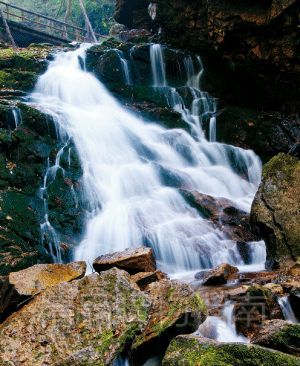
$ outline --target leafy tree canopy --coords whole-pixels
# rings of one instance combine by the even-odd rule
[[[60,20],[65,20],[70,23],[84,28],[85,24],[84,18],[78,0],[6,0],[8,3],[22,7]],[[92,25],[95,32],[102,34],[107,34],[110,28],[114,23],[113,15],[115,6],[114,4],[114,0],[83,0],[83,2]]]

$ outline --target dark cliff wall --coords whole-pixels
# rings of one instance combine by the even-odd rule
[[[249,75],[243,81],[247,84],[250,80],[257,79],[253,90],[260,89],[256,103],[263,97],[272,99],[267,108],[279,107],[282,103],[288,111],[296,112],[299,106],[297,99],[299,80],[299,29],[298,25],[300,4],[300,0],[246,0],[242,2],[238,0],[156,0],[157,8],[157,17],[153,22],[147,12],[149,1],[141,0],[117,0],[115,17],[117,21],[125,25],[129,28],[145,28],[150,30],[154,33],[161,27],[164,40],[174,47],[183,48],[203,54],[211,52],[229,69],[236,71],[236,76],[239,80],[241,76]]]

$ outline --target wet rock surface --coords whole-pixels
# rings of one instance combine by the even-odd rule
[[[300,360],[297,358],[291,355],[254,345],[241,344],[235,343],[219,343],[203,337],[191,336],[178,336],[173,340],[168,348],[163,361],[163,366],[175,366],[179,364],[186,365],[219,365],[250,366],[262,365],[269,366],[279,366],[283,365],[290,366],[295,366],[300,365]]]
[[[99,273],[107,270],[114,267],[124,270],[133,275],[142,272],[156,272],[156,265],[152,250],[151,248],[141,247],[142,248],[131,249],[127,249],[122,252],[117,252],[101,256],[96,259],[93,264],[94,269]]]
[[[300,218],[299,214],[300,210],[300,187],[299,183],[300,177],[300,163],[297,158],[283,154],[279,154],[271,160],[264,166],[263,173],[263,179],[253,203],[251,213],[251,222],[258,230],[265,241],[267,246],[267,258],[269,266],[280,265],[284,265],[286,260],[295,260],[300,254],[299,240],[300,236]]]

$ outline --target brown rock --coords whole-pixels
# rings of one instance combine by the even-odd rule
[[[206,195],[196,191],[182,190],[180,192],[189,203],[199,211],[202,216],[210,220],[220,229],[227,234],[229,239],[239,242],[249,242],[258,240],[257,236],[251,231],[249,214],[237,208],[232,201],[222,197],[216,198],[209,195]]]
[[[138,285],[141,290],[145,290],[145,289],[150,283],[162,280],[167,278],[167,275],[164,273],[158,270],[154,272],[141,272],[131,276],[131,279]]]
[[[110,269],[114,267],[124,270],[133,275],[140,272],[156,272],[156,265],[152,249],[144,247],[140,247],[142,248],[128,249],[122,252],[117,252],[101,256],[96,259],[93,264],[94,269],[99,273]]]
[[[23,270],[16,272],[11,272],[3,281],[0,291],[0,321],[2,321],[14,311],[36,295],[47,288],[55,286],[60,283],[70,281],[81,278],[85,275],[86,269],[86,262],[74,262],[67,264],[38,264]]]
[[[280,319],[265,321],[262,325],[252,337],[251,339],[251,343],[257,344],[265,347],[274,349],[291,354],[296,356],[300,356],[300,325],[291,323]]]
[[[236,273],[238,273],[238,268],[235,267],[225,263],[218,266],[206,273],[202,274],[201,272],[196,274],[194,278],[202,280],[202,285],[207,286],[214,286],[219,285],[226,284],[228,280],[235,278]]]
[[[0,365],[9,364],[29,366],[56,365],[110,365],[127,344],[131,342],[136,334],[140,333],[147,323],[149,305],[146,294],[140,291],[126,272],[117,269],[113,269],[99,274],[95,274],[70,282],[64,282],[52,287],[48,288],[27,305],[7,319],[0,327]]]

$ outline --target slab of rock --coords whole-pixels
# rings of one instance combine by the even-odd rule
[[[207,286],[214,286],[226,284],[228,280],[235,278],[235,276],[238,272],[238,268],[237,268],[226,263],[224,263],[205,273],[200,272],[195,275],[195,278],[200,280],[202,281],[202,285]]]
[[[260,345],[265,347],[274,349],[300,357],[300,325],[291,323],[283,320],[278,319],[274,319],[263,323],[262,327],[258,329],[251,339],[251,343]]]
[[[60,283],[70,281],[81,278],[85,275],[86,269],[86,262],[74,262],[67,264],[38,264],[23,270],[16,272],[12,272],[2,281],[3,283],[0,289],[0,322],[17,309],[28,300],[47,288],[55,286]]]
[[[100,273],[100,272],[108,270],[114,267],[125,270],[132,275],[141,272],[156,272],[156,263],[154,258],[152,248],[142,247],[141,248],[127,249],[125,251],[112,253],[111,254],[103,255],[99,257],[94,261],[93,266],[96,272]]]
[[[114,268],[99,275],[95,274],[70,282],[64,282],[49,288],[35,297],[33,301],[11,316],[0,326],[0,364],[10,364],[29,366],[56,365],[111,365],[114,360],[124,348],[126,344],[132,341],[134,337],[144,329],[147,323],[149,304],[146,294],[140,291],[126,272]]]
[[[145,290],[146,287],[151,283],[162,280],[167,278],[167,275],[164,273],[158,270],[154,272],[141,272],[131,276],[131,279],[138,285],[141,290]]]
[[[251,221],[253,226],[257,228],[266,243],[267,251],[267,260],[269,268],[279,265],[284,265],[287,260],[296,260],[300,255],[300,162],[298,158],[283,154],[278,154],[267,163],[263,169],[263,179],[253,203],[251,213]]]
[[[203,365],[220,366],[230,365],[235,366],[255,366],[259,365],[270,366],[300,366],[300,359],[294,356],[255,345],[236,343],[219,343],[203,337],[190,335],[192,336],[178,336],[173,340],[168,348],[163,361],[163,366],[176,366],[180,365],[189,366]]]
[[[193,333],[206,318],[206,306],[199,294],[194,292],[189,285],[169,280],[160,280],[162,281],[152,283],[147,287],[146,292],[149,296],[151,304],[150,317],[148,324],[141,334],[135,340],[132,346],[132,354],[140,360],[147,355],[146,349],[161,351],[170,341],[176,334]]]

